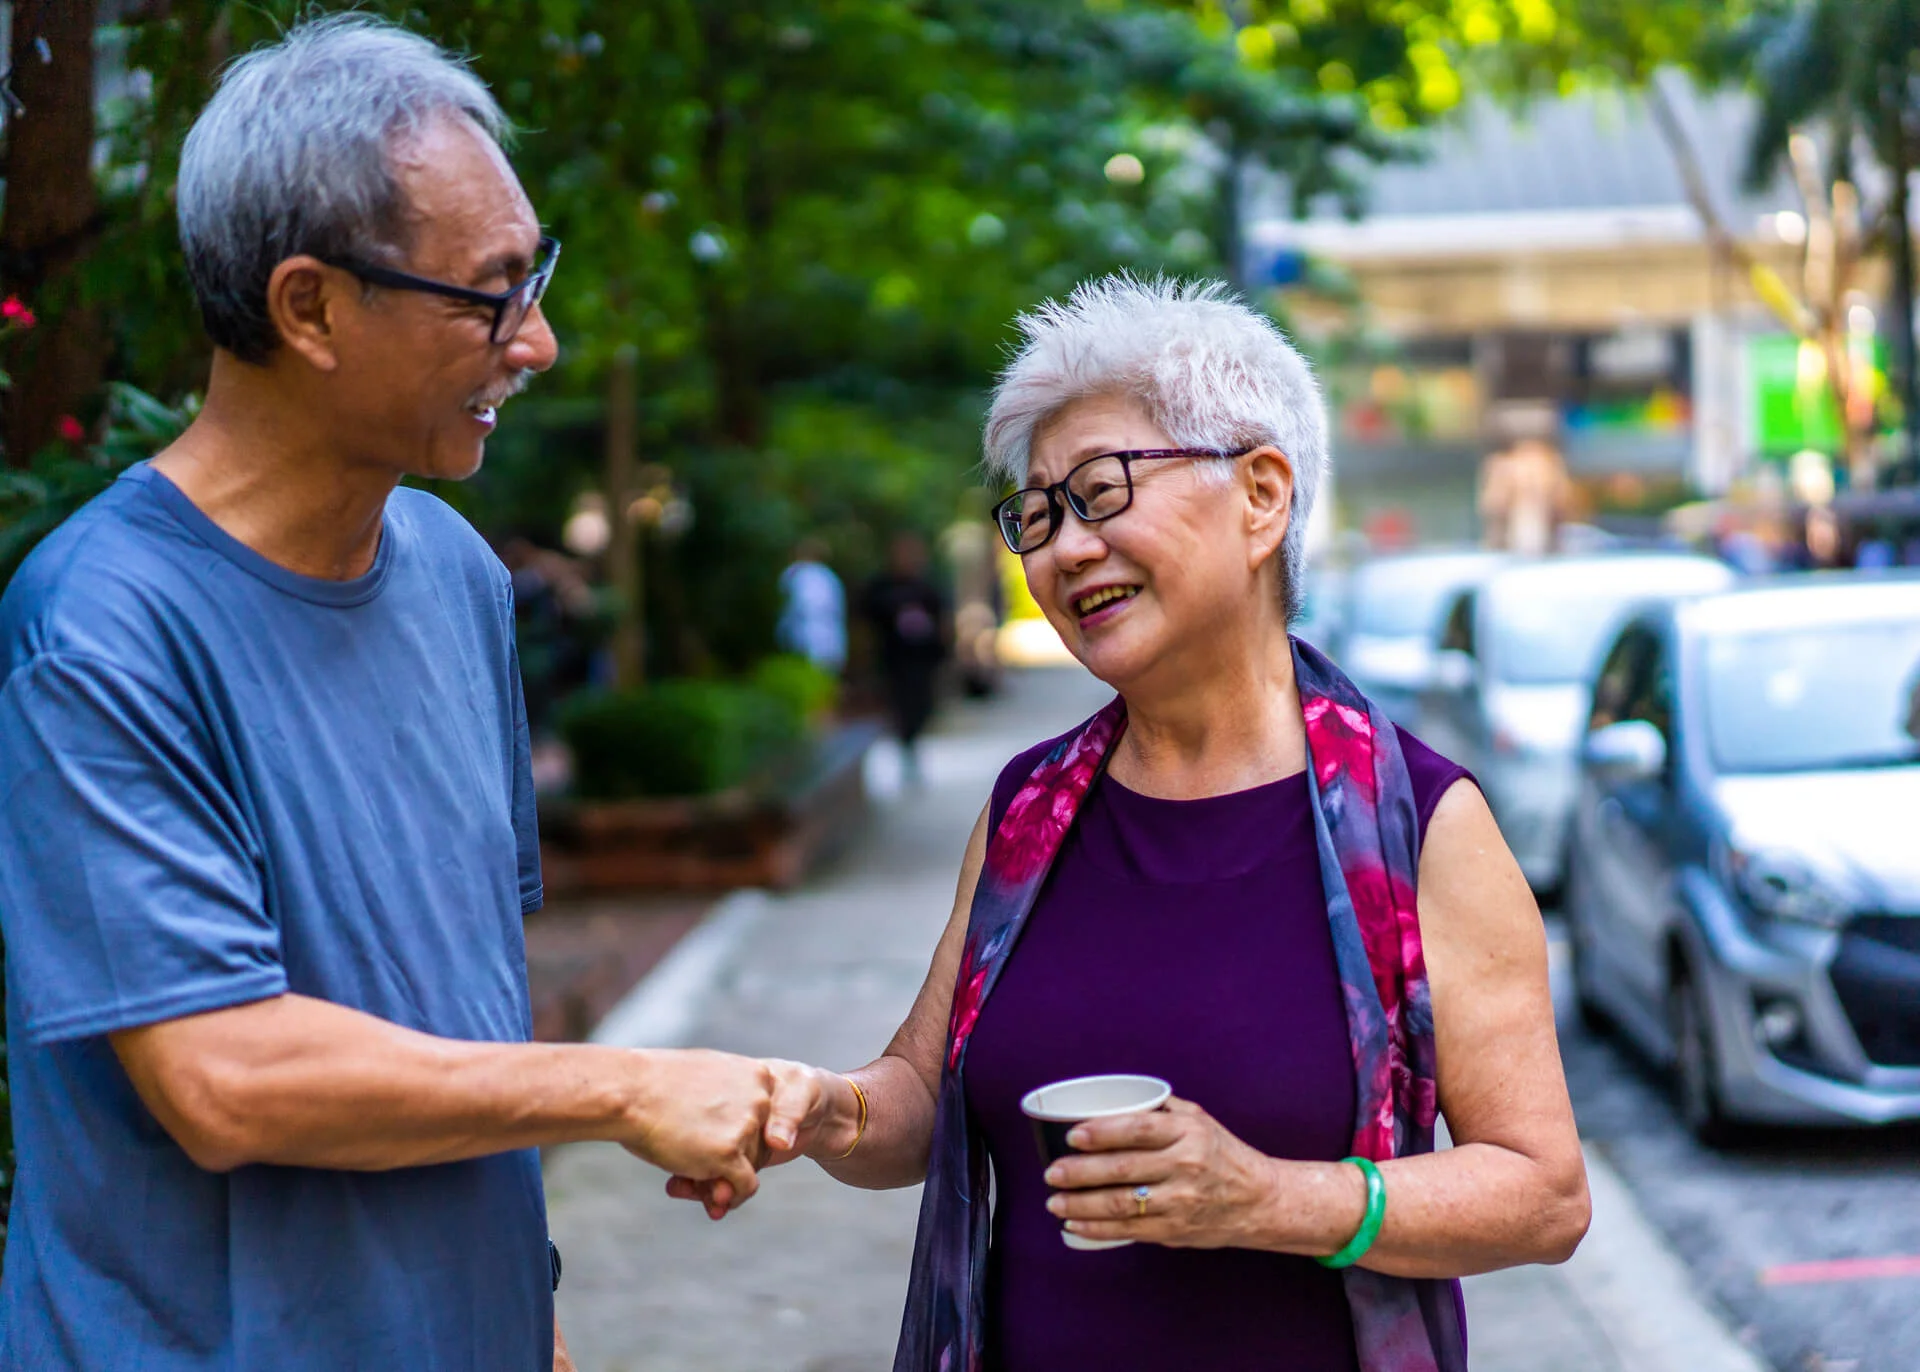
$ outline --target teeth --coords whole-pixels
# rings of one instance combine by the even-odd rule
[[[1075,603],[1076,612],[1083,617],[1114,601],[1129,598],[1136,594],[1139,588],[1128,586],[1105,588],[1078,599]]]

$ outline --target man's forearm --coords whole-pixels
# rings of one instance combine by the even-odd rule
[[[141,1093],[163,1124],[201,1165],[220,1170],[254,1162],[349,1170],[379,1170],[452,1161],[519,1148],[596,1138],[627,1138],[651,1065],[644,1053],[586,1045],[500,1044],[441,1039],[318,999],[286,996],[114,1035],[115,1046]]]

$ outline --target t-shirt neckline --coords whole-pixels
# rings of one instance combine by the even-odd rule
[[[379,594],[392,571],[395,554],[392,520],[383,514],[381,533],[373,564],[363,575],[345,581],[311,577],[281,566],[220,528],[178,486],[144,460],[123,473],[121,479],[143,484],[167,512],[202,542],[242,570],[275,589],[310,603],[334,607],[351,607],[366,604]]]

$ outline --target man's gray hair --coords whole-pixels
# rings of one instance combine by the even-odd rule
[[[410,242],[409,210],[389,157],[393,147],[442,114],[465,115],[498,142],[509,135],[509,122],[483,83],[458,61],[425,38],[370,16],[347,13],[296,25],[281,38],[242,57],[229,68],[185,140],[177,185],[178,224],[187,266],[208,333],[215,344],[247,362],[264,363],[279,342],[265,302],[272,271],[285,259],[302,254],[381,261],[393,258]]]
[[[1119,393],[1139,400],[1155,424],[1178,446],[1233,453],[1267,444],[1279,449],[1293,465],[1294,483],[1290,520],[1282,548],[1283,585],[1289,619],[1298,612],[1303,597],[1304,547],[1309,518],[1328,459],[1328,423],[1320,392],[1308,364],[1267,317],[1253,310],[1221,282],[1183,282],[1118,274],[1080,284],[1065,302],[1051,301],[1015,321],[1024,341],[999,380],[984,431],[985,466],[991,475],[1016,484],[1025,481],[1035,431],[1075,399]],[[1201,464],[1212,479],[1225,480],[1233,465],[1225,461]]]

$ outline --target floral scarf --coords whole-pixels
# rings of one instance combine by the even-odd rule
[[[1309,782],[1321,870],[1359,1089],[1353,1153],[1380,1161],[1433,1149],[1436,1103],[1433,1021],[1415,900],[1418,838],[1416,803],[1395,730],[1342,673],[1314,648],[1295,639],[1294,662],[1307,733]],[[1049,751],[1016,794],[986,848],[955,989],[933,1139],[895,1372],[975,1372],[981,1366],[985,1278],[990,1228],[988,1151],[968,1117],[962,1076],[969,1037],[1077,814],[1125,726],[1125,706],[1117,698]],[[1362,1372],[1466,1372],[1464,1336],[1451,1283],[1396,1278],[1354,1267],[1343,1272]]]

